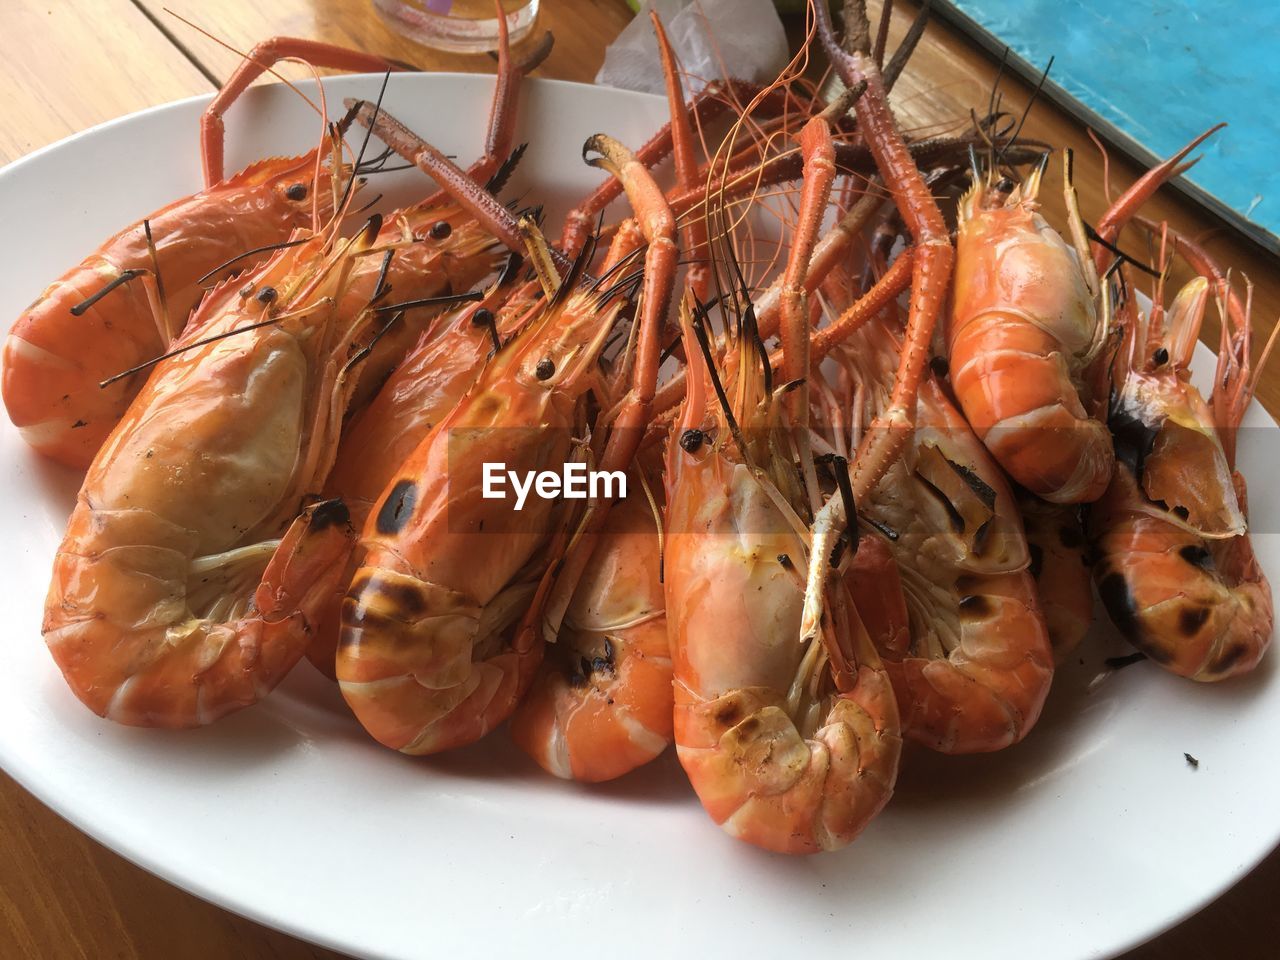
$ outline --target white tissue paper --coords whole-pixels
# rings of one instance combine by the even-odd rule
[[[684,73],[683,80],[686,97],[698,91],[713,79],[728,77],[762,83],[772,82],[789,60],[788,41],[772,0],[649,0],[609,47],[595,83],[661,95],[665,91],[656,40],[648,12],[652,8],[658,12]]]

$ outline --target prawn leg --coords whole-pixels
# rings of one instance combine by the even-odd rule
[[[224,177],[224,142],[225,136],[224,113],[258,77],[282,60],[299,60],[319,66],[354,72],[417,71],[417,67],[380,56],[308,39],[278,36],[258,43],[243,59],[202,114],[200,126],[201,152],[206,189],[222,181]]]
[[[855,505],[867,495],[900,456],[912,433],[919,386],[927,358],[929,344],[950,280],[955,254],[940,212],[893,120],[879,69],[867,51],[870,32],[863,3],[853,0],[845,5],[846,32],[858,41],[853,51],[846,52],[835,39],[829,12],[822,2],[813,7],[822,44],[844,84],[851,89],[866,85],[853,107],[875,162],[914,240],[911,295],[904,342],[889,404],[869,426],[850,467],[850,482]],[[849,522],[842,497],[832,497],[814,519],[812,552],[801,633],[802,640],[816,637],[822,609],[823,587],[835,538]]]
[[[689,111],[685,102],[677,64],[665,30],[656,11],[651,10],[650,15],[658,43],[669,106],[673,153],[679,187],[686,190],[693,189],[698,183],[698,164],[695,152],[695,136]],[[687,271],[686,282],[701,303],[709,298],[711,279],[709,265],[705,261],[707,254],[707,225],[703,218],[694,217],[689,219],[685,232],[686,257],[691,261]]]
[[[1224,127],[1226,123],[1219,123],[1197,136],[1172,156],[1147,172],[1111,205],[1098,221],[1096,232],[1099,241],[1095,243],[1094,252],[1095,269],[1099,275],[1103,274],[1114,254],[1110,248],[1114,247],[1124,226],[1140,208],[1164,183],[1189,170],[1198,160],[1184,162],[1191,151]]]

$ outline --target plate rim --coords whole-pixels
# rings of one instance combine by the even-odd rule
[[[395,956],[323,931],[315,926],[309,928],[256,906],[250,899],[213,886],[183,872],[159,856],[105,829],[95,826],[91,819],[73,811],[63,795],[35,769],[17,763],[5,740],[0,737],[0,768],[31,796],[77,830],[146,872],[213,906],[303,941],[357,957],[388,958]],[[1276,818],[1270,844],[1232,869],[1226,880],[1212,885],[1184,908],[1129,935],[1114,946],[1105,946],[1083,955],[1102,958],[1116,958],[1178,927],[1227,893],[1280,847],[1280,818]],[[211,102],[216,93],[208,92],[168,101],[100,122],[42,146],[0,167],[0,178],[86,138],[143,118]],[[656,94],[552,78],[530,77],[525,80],[541,86],[583,89],[661,104],[666,99]],[[467,78],[462,82],[491,84],[493,74],[461,71],[434,71],[393,75],[398,83],[431,83],[438,78]],[[1280,429],[1280,425],[1259,401],[1252,402],[1267,418],[1269,427]],[[342,74],[353,81],[382,78],[382,74]],[[315,79],[296,82],[305,89],[316,86]],[[1199,340],[1196,352],[1209,349]]]

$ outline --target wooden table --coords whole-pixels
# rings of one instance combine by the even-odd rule
[[[362,0],[219,0],[98,0],[76,5],[48,0],[6,0],[0,14],[0,101],[6,105],[6,122],[0,125],[0,164],[83,128],[157,103],[211,90],[235,68],[236,56],[163,12],[166,5],[242,49],[273,33],[312,37],[373,50],[432,69],[491,71],[488,58],[444,55],[405,40],[387,28]],[[0,956],[11,958],[273,958],[280,960],[337,956],[208,905],[135,867],[73,829],[10,780],[0,775]],[[1273,956],[1280,928],[1273,906],[1280,889],[1280,855],[1273,855],[1235,889],[1186,923],[1128,955],[1127,960],[1188,960],[1229,956],[1241,960]],[[903,126],[913,131],[963,125],[971,104],[986,103],[996,66],[969,41],[937,22],[931,25],[893,99]],[[544,0],[544,23],[556,34],[556,48],[540,75],[583,81],[592,80],[607,44],[631,17],[621,0]],[[1149,207],[1150,213],[1193,235],[1212,235],[1207,244],[1224,262],[1250,275],[1258,286],[1255,302],[1259,326],[1267,329],[1280,310],[1280,277],[1274,259],[1174,194],[1165,193]],[[1061,112],[1041,102],[1030,114],[1025,134],[1075,148],[1085,217],[1093,219],[1102,209],[1099,156],[1081,129]],[[1280,410],[1280,368],[1263,381],[1260,397],[1273,414]],[[1006,103],[1020,107],[1028,101],[1026,85],[1005,77]],[[1113,164],[1113,180],[1123,188],[1137,173],[1123,161]],[[900,36],[913,9],[901,2],[893,36]],[[1056,215],[1056,185],[1051,181],[1045,192],[1050,216]],[[1187,829],[1221,829],[1210,822]]]

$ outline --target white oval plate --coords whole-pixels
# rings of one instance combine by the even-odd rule
[[[201,731],[172,733],[118,727],[92,716],[70,695],[39,637],[49,567],[79,480],[31,455],[7,422],[0,430],[0,521],[9,541],[0,565],[5,670],[0,671],[0,764],[28,789],[84,831],[161,877],[245,916],[348,953],[378,957],[608,954],[614,958],[669,956],[930,956],[1067,960],[1111,955],[1150,937],[1197,910],[1252,868],[1280,838],[1280,697],[1271,656],[1253,676],[1214,687],[1196,686],[1139,663],[1089,687],[1105,656],[1125,650],[1106,638],[1091,639],[1084,660],[1061,673],[1044,718],[1027,742],[995,756],[958,758],[912,755],[895,800],[849,850],[801,860],[769,855],[729,839],[706,819],[672,755],[620,782],[591,789],[546,777],[499,733],[473,748],[422,761],[385,751],[364,735],[331,687],[304,663],[268,701]],[[0,171],[0,200],[10,239],[0,263],[0,315],[13,318],[42,288],[118,228],[198,185],[197,98],[121,119],[49,147]],[[659,98],[560,82],[534,81],[525,88],[521,137],[531,144],[509,196],[537,183],[553,225],[564,208],[601,178],[580,159],[582,141],[601,129],[637,145],[664,120]],[[465,162],[479,151],[492,80],[473,76],[394,76],[386,108]],[[280,88],[268,88],[232,110],[228,170],[270,152],[300,152],[316,138],[316,118]],[[1258,530],[1280,531],[1280,499],[1269,493],[1261,432],[1241,450]],[[374,180],[401,201],[419,195],[425,181],[409,172]],[[377,78],[333,80],[329,100],[377,94]],[[1280,540],[1273,534],[1254,538],[1265,568],[1280,573]],[[1246,425],[1275,426],[1256,406]]]

